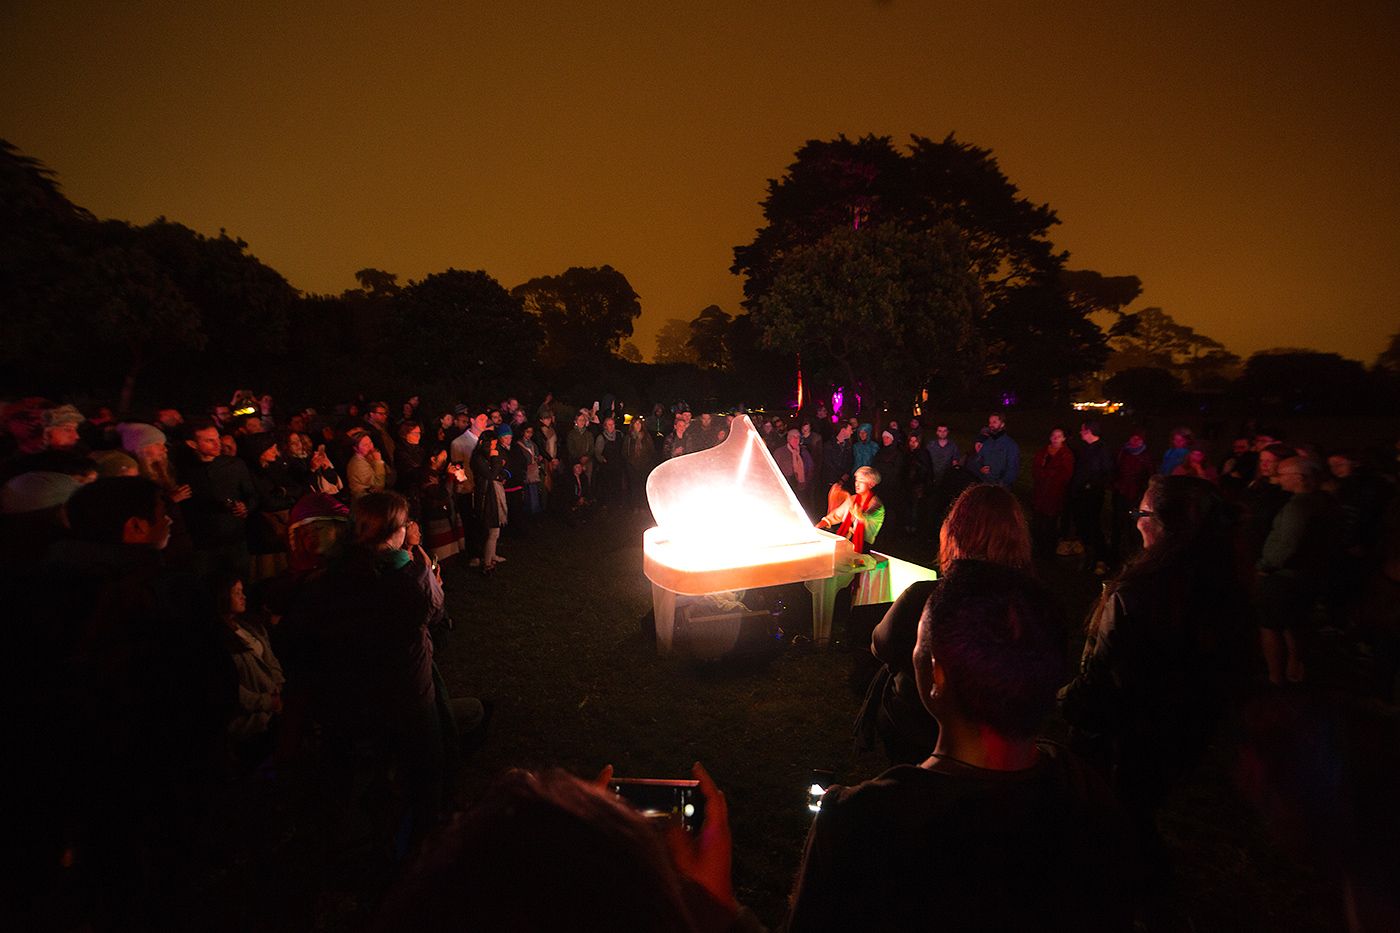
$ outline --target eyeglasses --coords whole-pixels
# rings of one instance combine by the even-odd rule
[[[1145,517],[1152,517],[1156,514],[1153,510],[1139,509],[1129,510],[1129,516],[1135,520]]]

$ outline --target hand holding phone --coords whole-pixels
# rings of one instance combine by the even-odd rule
[[[667,833],[667,843],[678,870],[698,884],[727,909],[737,912],[738,906],[734,896],[732,877],[732,839],[725,796],[701,764],[696,762],[692,769],[704,807],[703,818],[698,832],[688,832],[677,822],[673,822]]]

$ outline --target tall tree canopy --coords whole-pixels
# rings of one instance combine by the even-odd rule
[[[793,249],[753,311],[764,322],[766,344],[794,348],[810,363],[832,365],[849,387],[863,386],[880,399],[911,395],[918,384],[937,378],[965,379],[981,347],[975,323],[982,312],[982,297],[957,228],[948,222],[930,230],[912,231],[891,223],[864,229],[837,227],[812,245]]]
[[[1115,373],[1135,368],[1159,368],[1170,372],[1195,389],[1218,389],[1239,375],[1240,359],[1219,342],[1176,321],[1161,308],[1149,307],[1137,312],[1124,314],[1109,330],[1109,343],[1114,353],[1108,367]]]
[[[709,305],[689,322],[687,344],[694,354],[698,364],[706,368],[727,368],[730,363],[730,356],[726,344],[726,339],[733,321],[731,316],[716,305]]]
[[[512,290],[526,311],[542,324],[545,342],[540,353],[541,361],[552,368],[581,365],[600,371],[617,351],[623,340],[633,335],[633,322],[641,313],[640,299],[624,275],[609,265],[595,268],[572,267],[560,275],[534,278]]]
[[[945,228],[956,231],[962,257],[982,298],[973,321],[983,353],[984,374],[1001,383],[1013,371],[1021,381],[1061,387],[1101,365],[1105,351],[1104,336],[1088,315],[1097,310],[1121,310],[1141,286],[1132,276],[1109,279],[1084,271],[1073,282],[1063,279],[1067,254],[1055,248],[1048,234],[1058,221],[1051,207],[1027,200],[1001,170],[991,151],[961,142],[951,135],[939,141],[914,135],[906,152],[896,148],[889,136],[806,142],[782,178],[771,180],[762,206],[765,223],[750,244],[736,247],[732,271],[745,277],[745,303],[771,343],[792,335],[768,320],[766,298],[792,261],[837,229],[857,233],[892,226],[919,233]],[[889,321],[888,341],[900,343],[925,325],[899,317]],[[1037,338],[1054,344],[1048,354],[1026,346],[1028,321]],[[1026,369],[1025,357],[1038,365]]]
[[[238,367],[258,364],[284,348],[288,316],[298,296],[282,276],[247,253],[247,244],[222,233],[213,239],[163,219],[138,227],[118,221],[100,222],[65,199],[47,168],[0,142],[0,229],[0,299],[6,311],[0,341],[7,368],[19,379],[56,380],[90,391],[110,391],[121,383],[121,408],[130,406],[139,375],[152,372],[172,384],[209,369],[204,353],[215,354],[221,366]]]
[[[520,300],[486,272],[449,269],[409,284],[390,305],[393,311],[386,322],[388,333],[394,336],[394,361],[408,377],[409,384],[430,383],[448,376],[470,396],[480,398],[518,386],[519,374],[531,370],[542,335],[539,320],[524,311]]]
[[[691,333],[690,325],[686,321],[676,318],[669,318],[656,333],[654,361],[659,364],[694,364],[697,360],[695,352],[689,344]]]

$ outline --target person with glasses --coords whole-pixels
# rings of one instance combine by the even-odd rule
[[[1234,516],[1214,485],[1193,476],[1153,477],[1134,514],[1144,547],[1105,588],[1091,615],[1078,675],[1060,691],[1061,713],[1072,728],[1071,746],[1098,763],[1133,821],[1140,848],[1158,881],[1167,876],[1166,853],[1156,827],[1156,816],[1173,785],[1197,762],[1234,698],[1248,685],[1252,664],[1252,643],[1245,589],[1238,576],[1233,542]]]

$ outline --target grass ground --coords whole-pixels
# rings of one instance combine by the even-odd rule
[[[640,513],[603,512],[578,528],[548,521],[502,546],[509,559],[489,580],[459,564],[448,566],[446,580],[457,628],[439,660],[454,691],[492,698],[498,705],[490,739],[465,768],[463,791],[468,797],[502,767],[557,765],[586,776],[611,762],[620,776],[685,777],[692,761],[702,760],[729,796],[735,843],[735,878],[740,898],[770,925],[780,922],[809,822],[804,796],[812,768],[831,770],[844,784],[872,777],[885,767],[879,755],[855,753],[849,731],[863,694],[861,654],[786,649],[762,664],[702,665],[660,658],[639,622],[650,610],[649,585],[641,571],[641,532],[648,522]],[[1222,753],[1184,787],[1162,822],[1181,869],[1182,903],[1199,930],[1330,930],[1342,928],[1335,889],[1276,850],[1253,815],[1231,790]],[[1081,618],[1095,594],[1096,582],[1054,565],[1043,572],[1075,617]],[[785,595],[792,607],[783,621],[790,633],[808,623],[800,586]],[[928,562],[930,546],[905,542],[907,556]]]

